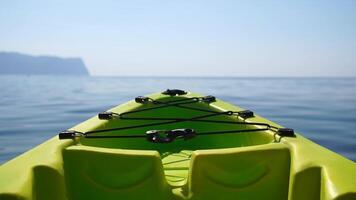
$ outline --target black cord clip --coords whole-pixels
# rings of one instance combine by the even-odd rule
[[[172,130],[167,130],[169,131],[163,130],[150,130],[146,132],[146,139],[151,142],[156,143],[169,143],[173,141],[178,138],[178,139],[181,138],[185,140],[187,140],[193,138],[196,134],[195,130],[191,129],[176,129]]]
[[[291,137],[295,137],[295,134],[293,129],[289,128],[279,128],[277,132],[278,135],[282,136]]]
[[[149,102],[150,98],[143,96],[139,96],[135,98],[135,102],[137,103],[141,103],[141,104]]]
[[[183,95],[187,94],[187,92],[183,90],[177,89],[168,89],[165,91],[161,93],[165,95],[175,96],[179,95]]]
[[[76,137],[81,137],[82,135],[82,134],[76,131],[68,130],[60,132],[58,136],[59,136],[59,139],[74,139]]]
[[[98,114],[98,118],[101,120],[109,120],[113,118],[116,113],[105,111],[106,112],[102,112]]]
[[[215,102],[216,100],[215,96],[209,95],[207,96],[203,97],[202,96],[201,101],[207,103]]]
[[[249,118],[254,117],[254,113],[252,111],[248,110],[245,110],[237,112],[239,117],[244,118],[242,119],[246,119]]]

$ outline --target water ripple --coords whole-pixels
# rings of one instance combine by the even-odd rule
[[[44,76],[0,76],[0,112],[4,114],[0,115],[0,163],[10,159],[56,135],[60,130],[64,130],[102,111],[129,100],[137,96],[164,90],[168,88],[180,88],[205,94],[210,94],[229,102],[251,110],[260,115],[268,118],[282,125],[290,127],[316,142],[351,159],[356,161],[356,78],[197,78],[193,77],[173,78],[109,77],[66,77]]]

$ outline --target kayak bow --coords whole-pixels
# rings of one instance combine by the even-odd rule
[[[205,96],[180,90],[167,90],[167,91],[146,96],[140,96],[131,101],[113,108],[60,133],[51,139],[0,166],[0,199],[34,199],[38,200],[59,199],[77,200],[84,199],[200,199],[258,199],[303,200],[356,199],[356,166],[354,162],[316,144],[290,129],[256,115],[251,111],[242,109],[211,96]]]

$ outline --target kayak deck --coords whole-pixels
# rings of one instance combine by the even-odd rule
[[[235,115],[220,115],[209,117],[205,117],[197,121],[190,120],[166,124],[141,127],[143,125],[169,122],[178,119],[189,119],[209,115],[213,112],[224,112],[208,105],[210,103],[189,100],[187,101],[183,98],[178,96],[159,99],[162,103],[177,102],[174,106],[164,106],[151,103],[144,103],[129,112],[141,110],[141,112],[129,113],[123,118],[115,118],[111,120],[107,120],[100,126],[93,130],[101,130],[126,128],[118,131],[117,130],[101,133],[94,133],[89,136],[105,136],[132,135],[143,134],[150,130],[172,130],[182,128],[194,129],[197,133],[196,137],[188,140],[177,140],[167,143],[155,143],[149,142],[144,138],[127,138],[113,139],[79,138],[78,143],[82,145],[99,147],[142,150],[154,150],[159,152],[161,156],[163,168],[167,182],[173,187],[183,187],[187,182],[191,155],[194,150],[211,149],[217,149],[256,145],[270,143],[274,141],[273,134],[266,134],[267,131],[259,131],[244,133],[234,133],[219,135],[198,135],[202,132],[211,132],[241,130],[251,129],[255,127],[243,124],[234,124],[237,122],[244,122],[245,120]],[[112,109],[111,112],[118,113],[122,113],[121,109]],[[218,123],[215,121],[224,122],[235,122],[229,124],[223,123]],[[159,118],[163,120],[150,120],[150,118]],[[178,104],[180,100],[183,104]]]
[[[232,111],[239,112],[243,109],[219,100],[212,102],[199,101],[180,105],[168,106],[157,109],[150,109],[159,106],[151,102],[139,103],[131,101],[108,111],[123,115],[102,121],[96,116],[72,128],[79,134],[71,139],[59,140],[57,136],[0,167],[0,199],[66,199],[70,200],[85,199],[178,199],[288,199],[292,200],[317,199],[356,199],[356,168],[355,163],[316,144],[297,134],[293,137],[281,136],[269,128],[281,126],[259,116],[247,118],[230,114],[222,114],[201,118],[196,117],[222,112]],[[193,138],[179,137],[167,138],[164,131],[160,136],[160,142],[150,141],[146,134],[147,131],[158,130],[175,130],[178,129],[191,129],[196,132]],[[198,97],[202,95],[189,93],[181,96],[173,96],[154,94],[148,97],[164,103]],[[132,136],[140,135],[136,138],[114,138],[118,136]],[[265,123],[271,126],[266,129]],[[237,130],[250,130],[245,132]]]
[[[85,137],[79,139],[79,143],[83,145],[110,148],[133,149],[144,150],[155,150],[163,154],[167,152],[172,152],[184,150],[213,149],[246,146],[271,143],[274,139],[273,134],[265,134],[269,131],[259,131],[244,133],[238,133],[224,134],[224,138],[219,134],[202,135],[199,133],[208,132],[228,131],[239,130],[243,130],[257,128],[254,126],[243,124],[237,124],[237,122],[243,123],[245,120],[234,115],[219,114],[219,115],[193,120],[178,121],[174,119],[189,119],[202,116],[215,115],[209,112],[225,112],[206,103],[195,101],[188,106],[183,107],[170,106],[157,109],[158,106],[154,104],[141,104],[130,111],[143,110],[145,111],[126,114],[124,118],[115,118],[111,120],[103,120],[101,124],[91,131],[118,129],[124,129],[120,130],[107,131],[100,133],[90,133],[90,136],[96,136],[145,135],[146,132],[152,130],[171,130],[183,128],[193,129],[197,132],[196,137],[200,139],[193,138],[188,140],[177,140],[163,144],[149,142],[143,138],[98,139],[94,139]],[[178,97],[172,97],[168,98],[160,99],[160,102],[170,102],[183,99]],[[120,108],[114,108],[109,111],[119,113],[123,113]],[[160,125],[155,125],[145,126],[149,124],[158,124],[161,123],[167,123]],[[159,116],[159,120],[151,120],[149,119],[158,118]],[[188,108],[200,109],[202,110],[193,110]],[[234,111],[241,111],[241,109],[237,110]],[[214,122],[219,121],[220,123]]]

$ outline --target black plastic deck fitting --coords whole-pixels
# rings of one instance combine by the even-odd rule
[[[106,112],[102,112],[98,114],[98,118],[101,120],[109,120],[113,118],[113,114],[115,114],[113,112],[109,112],[105,111]]]
[[[293,129],[289,128],[279,128],[277,132],[278,135],[282,136],[291,137],[295,137],[295,134]]]
[[[179,95],[183,95],[187,94],[187,92],[183,90],[177,89],[168,89],[165,91],[161,93],[165,95],[175,96]]]
[[[239,111],[238,114],[238,116],[244,119],[245,119],[249,118],[254,117],[254,113],[250,110],[242,110],[244,111]]]
[[[194,129],[176,129],[172,130],[150,130],[146,132],[146,139],[151,142],[156,143],[168,143],[172,142],[177,139],[181,138],[185,140],[191,139],[191,138],[195,137],[196,133]]]
[[[209,96],[202,97],[201,100],[206,103],[208,103],[215,102],[216,101],[216,97],[211,95],[207,95]]]
[[[135,102],[138,103],[145,103],[149,102],[150,98],[149,100],[149,97],[141,96],[139,96],[135,98]]]
[[[60,132],[58,136],[59,136],[59,139],[73,139],[77,136],[77,132],[69,130],[64,131]]]

